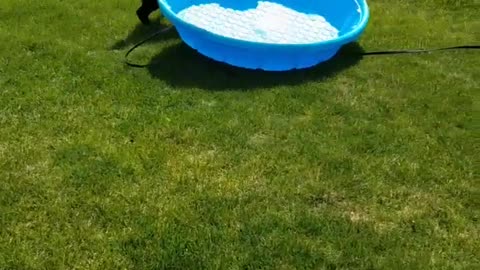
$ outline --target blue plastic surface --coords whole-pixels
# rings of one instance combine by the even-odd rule
[[[225,37],[205,30],[183,20],[178,16],[179,12],[193,5],[216,3],[223,7],[238,10],[245,10],[257,7],[258,0],[158,0],[161,12],[175,27],[183,41],[189,46],[206,56],[215,60],[239,67],[251,69],[260,69],[270,71],[282,71],[297,69],[309,68],[332,58],[343,45],[356,41],[363,34],[369,19],[369,9],[365,0],[268,0],[303,13],[317,14],[322,16],[339,31],[338,38],[319,42],[303,44],[283,44],[255,42]]]

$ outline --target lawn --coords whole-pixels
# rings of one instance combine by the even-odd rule
[[[153,27],[140,27],[134,13],[140,2],[131,0],[75,1],[41,0],[1,0],[0,14],[0,269],[310,269],[480,269],[480,198],[478,145],[480,100],[480,53],[473,51],[454,51],[429,54],[357,58],[341,54],[329,63],[305,71],[269,73],[242,70],[212,62],[183,45],[175,33],[142,46],[133,57],[139,63],[155,62],[150,68],[138,69],[125,66],[122,58],[130,46],[160,27],[158,13]],[[447,46],[480,42],[480,0],[370,0],[372,19],[363,37],[347,50],[371,50]]]

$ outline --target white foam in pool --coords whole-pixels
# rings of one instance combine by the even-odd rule
[[[304,14],[286,7],[277,3],[263,1],[259,1],[257,8],[244,11],[240,11],[222,7],[218,4],[213,3],[209,4],[195,5],[185,9],[178,13],[179,17],[184,20],[206,30],[226,37],[258,42],[284,44],[301,44],[317,42],[329,40],[338,37],[338,30],[334,27],[321,16],[314,14]]]

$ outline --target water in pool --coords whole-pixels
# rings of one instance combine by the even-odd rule
[[[324,17],[314,14],[304,14],[286,7],[277,3],[263,1],[259,1],[256,8],[244,11],[240,11],[222,7],[216,3],[197,5],[191,6],[179,12],[178,16],[184,20],[206,30],[226,37],[250,41],[266,43],[289,44],[304,44],[324,41],[337,38],[339,31],[328,22]]]

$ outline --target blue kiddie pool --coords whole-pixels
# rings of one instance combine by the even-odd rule
[[[250,69],[260,69],[270,71],[281,71],[308,68],[330,59],[346,44],[357,41],[366,28],[369,17],[369,9],[365,0],[249,0],[158,0],[161,12],[175,27],[181,38],[187,45],[209,58],[235,66]]]

